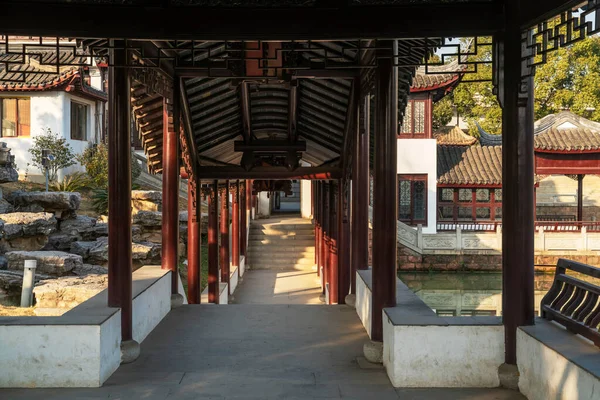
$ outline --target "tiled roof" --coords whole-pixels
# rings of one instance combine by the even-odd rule
[[[437,151],[437,172],[439,184],[462,185],[502,185],[502,146],[438,146]]]
[[[490,134],[485,131],[477,122],[476,124],[480,136],[479,140],[482,146],[501,146],[502,144],[502,135]]]
[[[422,66],[417,69],[411,85],[411,92],[425,91],[442,88],[458,82],[461,78],[461,74],[457,72],[460,71],[466,66],[458,64],[458,60],[448,64],[439,66],[435,65],[427,66]]]
[[[541,119],[535,123],[535,148],[537,151],[582,152],[600,152],[600,123],[593,122],[567,111],[556,114],[551,114]]]
[[[445,127],[441,128],[438,132],[434,133],[433,135],[436,140],[438,145],[451,146],[470,146],[476,143],[477,139],[467,134],[461,129],[457,125],[452,127]]]

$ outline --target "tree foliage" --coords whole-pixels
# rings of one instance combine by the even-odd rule
[[[31,155],[31,162],[27,164],[38,168],[42,173],[46,173],[42,163],[42,150],[49,150],[49,153],[54,156],[54,160],[48,162],[49,181],[56,181],[59,170],[70,167],[76,163],[75,158],[75,154],[65,138],[54,132],[48,127],[42,135],[34,136],[32,145],[28,151]]]
[[[535,118],[539,119],[547,115],[565,110],[569,110],[588,119],[600,122],[600,36],[594,36],[582,40],[571,46],[549,53],[545,64],[537,67],[534,83],[535,97]],[[477,136],[476,121],[489,133],[502,133],[502,113],[491,82],[465,82],[458,85],[452,94],[451,101],[459,114],[468,124],[470,133]],[[491,65],[479,64],[477,73],[468,75],[465,79],[472,80],[482,79],[491,77]],[[490,61],[492,57],[491,45],[477,49],[477,55],[468,57],[470,61]],[[440,102],[434,106],[434,117],[438,108],[447,108],[447,105]]]
[[[93,185],[97,189],[108,189],[108,147],[106,143],[102,142],[100,143],[91,145],[81,154],[77,156],[77,160],[86,168],[86,171]],[[132,181],[133,181],[141,174],[141,168],[133,156],[131,159]]]
[[[436,103],[433,108],[432,121],[432,125],[433,131],[436,131],[450,123],[453,117],[454,113],[453,105],[451,97],[446,97]]]

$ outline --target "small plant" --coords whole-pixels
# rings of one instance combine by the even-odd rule
[[[50,187],[51,191],[72,192],[78,192],[89,187],[90,183],[89,177],[85,173],[79,172],[78,172],[65,176],[62,181],[57,181],[53,183]]]
[[[72,149],[65,138],[54,132],[49,128],[42,134],[33,138],[33,144],[29,150],[31,157],[31,165],[38,168],[42,173],[46,173],[42,161],[42,151],[47,149],[54,159],[48,162],[49,181],[56,181],[58,171],[76,164],[75,155]]]
[[[99,188],[108,188],[108,147],[106,143],[102,142],[97,144],[92,144],[81,154],[77,156],[77,160],[86,168],[86,171],[94,187]],[[132,156],[131,160],[132,182],[141,174],[141,168],[136,159]]]
[[[108,214],[108,189],[95,189],[92,194],[92,204],[94,208],[99,214],[106,215]]]

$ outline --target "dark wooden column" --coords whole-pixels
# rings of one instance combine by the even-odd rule
[[[188,263],[187,268],[188,274],[187,278],[188,290],[188,304],[200,304],[201,292],[201,277],[200,273],[201,253],[200,214],[198,209],[199,195],[198,190],[199,182],[193,183],[194,178],[188,176],[188,227],[187,250],[187,257]]]
[[[208,286],[209,290],[208,299],[209,303],[219,303],[219,264],[218,241],[218,181],[215,180],[210,187],[208,197],[208,281]]]
[[[162,268],[172,271],[172,294],[178,293],[178,275],[177,271],[178,259],[179,207],[179,164],[178,137],[173,125],[173,121],[172,104],[167,99],[163,99],[163,170],[162,177],[163,181],[162,202]]]
[[[109,98],[108,183],[109,200],[108,205],[109,218],[108,227],[109,234],[108,239],[108,307],[121,307],[121,329],[122,341],[132,341],[132,267],[131,198],[131,167],[130,118],[131,111],[130,100],[130,83],[129,72],[127,68],[121,68],[109,67]],[[124,41],[113,40],[112,60],[115,65],[127,65],[126,54]]]
[[[239,277],[240,254],[240,203],[239,198],[240,200],[239,192],[240,188],[239,179],[232,186],[232,205],[231,228],[232,232],[231,233],[232,237],[231,244],[232,266],[238,267],[238,275]]]
[[[502,239],[503,257],[503,320],[505,328],[505,363],[516,364],[516,327],[534,324],[534,226],[533,189],[534,185],[533,78],[521,79],[521,32],[518,21],[520,1],[508,0],[506,4],[506,27],[499,39],[500,52],[503,56],[499,62],[500,80],[500,101],[503,108],[503,153],[502,157],[503,165],[503,235]]]
[[[324,181],[323,186],[322,202],[323,208],[323,216],[322,221],[323,231],[321,249],[323,268],[323,293],[326,293],[325,289],[329,281],[330,276],[329,275],[330,237],[329,221],[330,217],[329,215],[330,205],[329,197],[330,189],[330,184]],[[329,303],[329,298],[326,298],[326,303]]]
[[[339,186],[337,206],[338,212],[337,218],[338,228],[338,304],[345,304],[345,298],[350,292],[351,267],[350,246],[350,226],[349,193],[350,195],[349,181],[345,178],[339,180]]]
[[[577,221],[583,221],[583,181],[584,175],[578,173],[577,177],[578,187],[577,208]]]
[[[247,208],[247,189],[246,191],[247,184],[246,180],[240,181],[239,194],[240,204],[239,202],[240,216],[240,255],[246,258],[247,250],[247,217],[248,213]]]
[[[338,228],[338,194],[339,187],[333,181],[330,186],[329,199],[329,280],[329,304],[337,304],[339,301],[339,268],[338,257],[339,253],[338,242],[339,235]]]
[[[396,239],[397,177],[397,118],[398,113],[397,100],[397,69],[393,66],[392,49],[395,45],[394,41],[381,41],[378,45],[384,48],[378,51],[379,60],[376,75],[376,120],[374,174],[373,241],[373,304],[371,338],[375,341],[382,341],[382,308],[396,306],[396,265],[397,243]]]
[[[321,258],[321,254],[320,250],[322,234],[321,221],[321,202],[320,200],[321,184],[318,180],[313,182],[314,188],[313,192],[314,204],[315,204],[314,209],[315,231],[315,261],[317,268],[317,276],[320,276]]]
[[[356,270],[363,270],[368,269],[368,221],[370,188],[369,169],[369,142],[370,120],[370,100],[368,95],[362,99],[359,109],[359,119],[358,128],[356,132],[352,188],[353,193],[352,210],[352,266],[353,270],[352,277],[352,293],[355,293],[355,288]]]
[[[221,282],[228,283],[229,285],[230,275],[229,243],[229,181],[226,181],[225,185],[221,188],[220,197],[220,203],[221,207],[220,214],[220,230],[221,238],[219,259],[220,257]]]

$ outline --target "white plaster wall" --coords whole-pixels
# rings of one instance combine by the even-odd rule
[[[479,325],[455,326],[394,326],[384,313],[383,323],[384,363],[390,380],[395,387],[499,387],[498,368],[504,361],[504,329],[502,325],[483,326]]]
[[[178,293],[182,295],[183,297],[183,304],[189,304],[188,301],[187,297],[180,274],[179,273],[178,280]],[[186,262],[187,264],[187,259]]]
[[[359,317],[369,337],[371,337],[372,315],[372,295],[371,291],[362,278],[358,272],[356,275],[356,310]]]
[[[520,375],[519,384],[519,391],[530,400],[570,400],[574,399],[581,400],[597,400],[600,395],[600,380],[570,361],[560,354],[524,332],[519,328],[517,332],[517,362]],[[574,334],[572,340],[584,340],[577,338]]]
[[[132,310],[132,317],[133,339],[140,344],[147,336],[169,312],[171,308],[171,272],[164,275],[145,290],[133,299]],[[160,265],[155,267],[144,267],[147,268],[156,268],[160,269]]]
[[[232,295],[235,291],[237,287],[238,283],[238,267],[232,266],[231,264],[230,269],[231,272],[230,277],[230,283],[229,281],[230,287],[230,291]]]
[[[437,202],[437,147],[435,139],[397,139],[397,174],[427,174],[428,193],[427,194],[427,204],[428,208],[427,213],[428,225],[423,228],[423,233],[436,233],[437,219],[437,214],[436,210]]]
[[[26,166],[31,162],[29,150],[35,137],[42,135],[50,128],[54,133],[58,133],[65,138],[75,154],[80,154],[89,146],[89,142],[95,142],[95,115],[96,109],[95,102],[77,97],[64,92],[52,91],[54,92],[40,92],[31,97],[31,136],[27,138],[0,138],[12,149],[11,154],[15,156],[15,160],[21,180],[26,174],[29,179],[36,181],[44,181],[43,172],[32,166]],[[70,113],[71,99],[88,105],[87,131],[88,135],[87,141],[70,140]],[[78,171],[85,171],[78,163],[58,173],[59,180],[65,175]],[[0,97],[15,97],[14,94],[4,94]]]
[[[220,286],[220,290],[221,289],[219,296],[219,305],[227,305],[228,303],[228,291],[227,284],[224,284]]]
[[[300,180],[300,188],[301,194],[300,192],[301,202],[301,214],[302,218],[308,219],[312,218],[312,186],[311,181],[307,180]]]
[[[241,255],[240,256],[239,276],[242,277],[245,273],[245,256]],[[249,231],[249,230],[250,229],[246,230]]]
[[[259,192],[258,197],[258,208],[257,212],[258,216],[262,217],[266,217],[270,216],[271,212],[271,200],[268,196],[268,192]]]
[[[120,366],[120,312],[116,312],[101,325],[8,325],[0,326],[0,336],[2,340],[0,348],[0,358],[2,365],[0,376],[0,387],[98,387]]]

